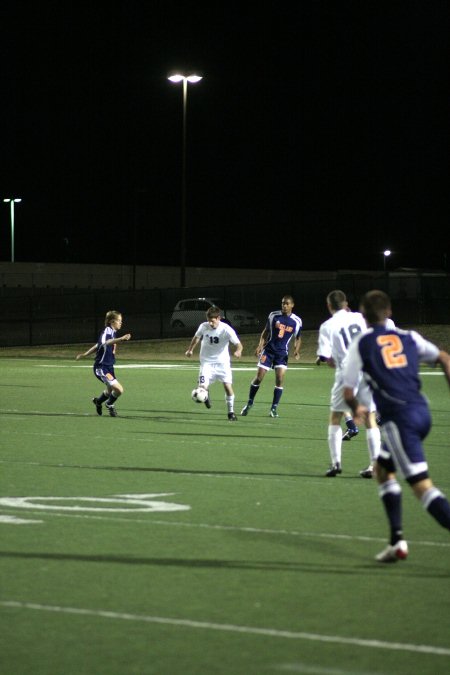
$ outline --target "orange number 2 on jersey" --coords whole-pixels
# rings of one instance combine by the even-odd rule
[[[387,335],[382,335],[377,338],[377,343],[381,348],[381,354],[385,365],[388,369],[407,367],[407,356],[403,353],[403,345],[399,336],[394,334],[389,334]]]

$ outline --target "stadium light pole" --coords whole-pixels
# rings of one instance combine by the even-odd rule
[[[391,254],[391,250],[387,249],[383,251],[383,266],[385,272],[386,270],[387,259]]]
[[[15,262],[14,241],[14,207],[15,203],[19,203],[23,200],[20,198],[5,198],[2,200],[6,203],[10,203],[10,209],[11,231],[11,262]]]
[[[186,283],[186,243],[187,239],[186,234],[186,145],[186,129],[187,101],[188,83],[194,84],[200,81],[202,77],[194,74],[186,75],[178,73],[167,77],[170,81],[177,84],[181,82],[183,86],[183,104],[182,127],[182,179],[181,200],[182,204],[181,225],[181,250],[180,273],[180,287],[185,287]]]

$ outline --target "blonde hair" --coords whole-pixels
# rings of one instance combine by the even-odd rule
[[[117,320],[122,317],[122,316],[121,312],[114,310],[110,310],[106,313],[105,320],[105,326],[109,326],[113,321]]]

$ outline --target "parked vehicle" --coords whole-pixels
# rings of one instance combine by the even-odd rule
[[[257,318],[252,312],[240,308],[233,303],[227,302],[220,298],[191,298],[178,301],[172,313],[170,324],[172,328],[197,328],[200,323],[206,320],[206,312],[209,307],[215,306],[220,308],[222,319],[237,329],[247,327],[257,327],[259,322]]]

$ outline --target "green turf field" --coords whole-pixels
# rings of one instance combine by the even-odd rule
[[[213,409],[190,401],[199,362],[119,359],[116,373],[126,390],[117,407],[120,417],[97,416],[90,399],[101,392],[88,360],[33,358],[31,351],[26,358],[1,358],[0,530],[1,534],[0,669],[1,675],[261,675],[310,672],[320,675],[436,675],[450,672],[450,539],[404,487],[404,525],[411,552],[407,561],[383,567],[372,558],[386,544],[387,526],[374,481],[362,480],[357,473],[368,464],[364,433],[344,445],[343,474],[333,479],[323,477],[329,463],[326,435],[332,370],[305,362],[289,366],[278,420],[268,416],[273,386],[272,372],[267,375],[250,416],[229,424],[221,385],[212,386]],[[449,391],[442,374],[425,368],[422,381],[433,412],[434,428],[426,443],[431,473],[438,486],[450,496],[449,431]],[[237,412],[245,402],[255,365],[251,360],[235,366],[234,379]]]

